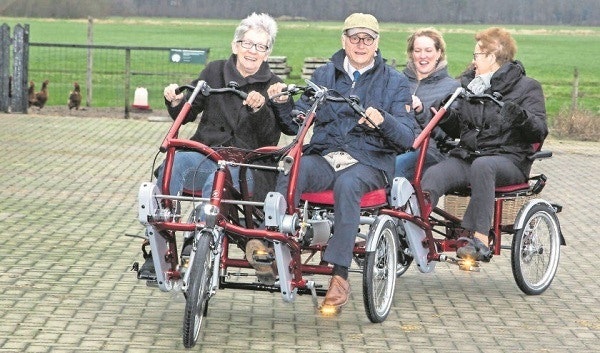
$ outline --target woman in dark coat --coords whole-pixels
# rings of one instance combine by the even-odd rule
[[[505,29],[494,27],[477,33],[472,66],[460,76],[461,85],[471,94],[489,94],[500,98],[504,103],[502,107],[488,99],[459,99],[440,123],[441,128],[451,136],[460,138],[459,146],[450,151],[450,158],[427,169],[422,179],[422,188],[428,195],[433,206],[447,192],[471,186],[471,197],[461,225],[469,232],[467,244],[457,249],[457,257],[488,261],[491,257],[488,238],[493,216],[494,187],[525,182],[529,174],[532,162],[527,157],[534,152],[534,144],[543,142],[548,133],[544,97],[541,85],[535,80],[526,76],[524,68],[519,61],[515,61],[516,43]]]
[[[236,29],[231,45],[232,54],[228,60],[219,60],[209,63],[192,85],[196,85],[199,80],[204,80],[212,88],[224,88],[231,82],[236,82],[240,90],[249,93],[245,100],[232,93],[218,94],[206,96],[200,95],[195,99],[184,123],[195,121],[199,115],[200,120],[197,130],[191,139],[212,147],[236,147],[251,150],[266,146],[274,146],[278,144],[282,126],[272,108],[267,91],[270,86],[283,81],[270,70],[267,59],[272,50],[277,31],[277,24],[270,15],[253,13],[242,21]],[[193,151],[178,150],[175,154],[171,178],[168,191],[173,196],[184,190],[202,190],[203,195],[210,195],[217,165],[203,154]],[[274,189],[276,173],[254,171],[248,175],[248,186],[254,193],[254,198],[262,200],[268,191]],[[176,93],[177,84],[171,84],[164,89],[165,102],[171,117],[175,119],[191,93]],[[143,277],[150,278],[154,272],[152,257],[148,257],[140,270]],[[239,188],[239,167],[229,167],[234,187]],[[258,275],[271,273],[271,266],[262,266],[251,261],[250,256],[248,260],[256,267]],[[258,248],[267,249],[260,241],[255,239],[248,242],[259,243],[252,246],[246,245],[246,250]],[[158,170],[157,185],[162,188],[164,164]],[[189,253],[191,246],[190,237],[184,244],[182,253]]]
[[[236,82],[240,90],[247,92],[249,96],[244,100],[232,93],[218,94],[207,96],[199,95],[194,102],[185,122],[190,122],[201,116],[197,130],[191,139],[212,147],[236,147],[252,150],[260,147],[277,145],[281,134],[280,125],[268,99],[267,90],[270,85],[283,81],[270,70],[267,59],[272,50],[277,31],[277,24],[268,14],[252,14],[242,21],[236,30],[231,44],[232,54],[228,60],[218,60],[209,63],[192,85],[196,85],[199,80],[204,80],[212,88],[226,87],[230,82]],[[208,195],[212,187],[212,178],[217,165],[201,154],[193,151],[177,151],[175,157],[169,189],[170,194],[176,194],[183,189],[196,190],[203,190],[203,194]],[[187,98],[183,93],[176,95],[175,90],[178,86],[173,83],[164,89],[165,100],[170,116],[175,118],[182,108]],[[250,188],[254,187],[255,194],[264,194],[274,187],[275,173],[269,178],[261,178],[261,185],[254,185],[253,179],[248,180]],[[237,168],[230,168],[236,188],[238,179]],[[157,185],[162,185],[163,165],[158,172]],[[258,173],[254,173],[255,180]]]

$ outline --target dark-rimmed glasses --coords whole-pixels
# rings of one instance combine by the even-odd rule
[[[473,54],[473,60],[476,60],[478,55],[486,55],[487,57],[488,53],[480,52],[476,52],[474,53]]]
[[[368,35],[364,37],[360,37],[357,35],[350,35],[350,36],[346,34],[346,36],[352,44],[357,44],[361,41],[367,46],[368,46],[372,45],[375,40],[376,39],[369,35]]]
[[[246,49],[250,49],[254,46],[258,52],[266,52],[269,48],[269,46],[263,44],[255,43],[245,40],[239,40],[235,43],[239,43],[242,48]]]

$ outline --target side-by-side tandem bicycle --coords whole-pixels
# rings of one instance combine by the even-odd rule
[[[333,191],[302,194],[300,205],[288,204],[285,195],[270,191],[263,201],[252,200],[245,176],[254,171],[290,174],[288,195],[294,195],[303,145],[321,104],[349,104],[359,114],[364,116],[364,109],[356,97],[344,97],[335,91],[306,80],[306,87],[290,85],[282,94],[292,95],[301,94],[312,102],[310,111],[298,113],[295,119],[299,126],[298,132],[290,144],[250,150],[228,147],[211,147],[179,136],[179,130],[197,95],[226,94],[239,97],[240,108],[246,94],[233,85],[221,88],[211,88],[202,80],[195,86],[180,86],[177,93],[187,90],[192,92],[158,149],[165,154],[164,175],[162,186],[150,181],[142,183],[139,189],[139,220],[145,228],[145,239],[142,249],[145,256],[151,256],[155,269],[155,275],[145,276],[138,271],[138,278],[166,292],[182,291],[186,299],[183,324],[183,340],[185,347],[193,347],[199,338],[204,320],[208,315],[210,299],[221,289],[241,289],[279,293],[285,302],[293,302],[298,295],[310,295],[316,308],[323,314],[316,297],[325,295],[332,267],[320,261],[333,227]],[[450,253],[456,251],[462,232],[460,216],[451,214],[440,207],[431,208],[426,202],[420,183],[430,132],[456,99],[494,100],[498,104],[504,104],[492,96],[472,96],[459,88],[436,113],[430,122],[414,142],[413,148],[420,150],[414,179],[394,178],[391,188],[372,191],[363,196],[361,203],[361,226],[357,232],[351,271],[362,273],[363,302],[368,319],[375,323],[383,322],[388,316],[393,300],[396,281],[414,262],[420,273],[432,272],[438,262],[455,264],[462,270],[478,271],[479,263],[456,258]],[[557,216],[562,207],[537,197],[548,179],[543,175],[534,175],[526,183],[496,188],[494,223],[490,232],[492,255],[499,255],[502,249],[510,249],[512,270],[517,285],[525,294],[534,295],[542,293],[550,286],[558,267],[561,245],[565,244]],[[198,151],[217,164],[211,195],[202,195],[192,191],[171,196],[169,189],[174,155],[177,150]],[[274,250],[273,254],[255,254],[253,260],[275,266],[278,278],[273,284],[257,281],[244,251],[246,243],[251,239],[261,239],[268,242]],[[507,222],[502,218],[504,202],[528,196],[515,218]],[[551,152],[539,150],[529,158],[538,159],[551,157]],[[232,182],[230,169],[234,166],[240,169],[239,182]],[[512,245],[502,245],[502,235],[512,235]]]

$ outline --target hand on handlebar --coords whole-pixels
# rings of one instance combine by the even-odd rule
[[[252,109],[253,112],[256,112],[262,108],[266,101],[266,99],[263,95],[258,92],[254,91],[250,91],[252,92],[249,92],[247,98],[242,103]]]
[[[267,91],[270,100],[276,103],[286,103],[289,99],[290,89],[289,91],[288,86],[283,83],[279,82],[277,82],[269,87]]]
[[[174,107],[178,105],[180,103],[184,96],[184,94],[182,93],[177,94],[176,90],[179,86],[176,84],[170,84],[164,88],[164,93],[163,91],[164,96],[167,101],[171,102],[171,106]]]
[[[510,101],[506,101],[502,108],[500,112],[501,116],[510,121],[514,124],[522,124],[525,120],[528,117],[521,107],[515,103]]]
[[[377,128],[384,120],[384,118],[382,114],[376,109],[372,107],[370,107],[365,110],[365,113],[366,117],[361,117],[358,122],[360,124],[365,124],[370,127],[373,128]]]

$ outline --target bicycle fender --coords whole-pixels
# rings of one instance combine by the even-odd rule
[[[377,237],[376,235],[380,233],[383,226],[387,221],[392,221],[395,225],[396,223],[393,218],[388,215],[378,215],[373,223],[370,227],[365,246],[365,252],[372,252],[376,250],[377,242]]]
[[[138,220],[144,225],[149,226],[149,219],[157,214],[160,207],[156,198],[155,195],[159,194],[158,187],[153,183],[149,182],[145,182],[140,185],[138,196]]]
[[[551,208],[552,209],[554,209],[552,205],[547,201],[543,199],[532,199],[523,206],[522,206],[520,210],[519,210],[514,223],[514,228],[515,230],[523,228],[525,220],[527,214],[531,208],[538,204],[543,204]]]
[[[403,206],[407,203],[414,191],[413,187],[409,180],[404,177],[394,177],[390,197],[390,203],[394,208],[398,208]]]
[[[538,204],[543,204],[547,206],[555,212],[551,213],[555,220],[558,227],[558,232],[560,239],[561,245],[566,245],[566,243],[560,224],[557,214],[560,210],[557,211],[556,206],[547,201],[543,199],[532,199],[523,206],[519,211],[517,215],[514,223],[513,228],[516,231],[523,228],[526,218],[526,216],[531,208]]]

